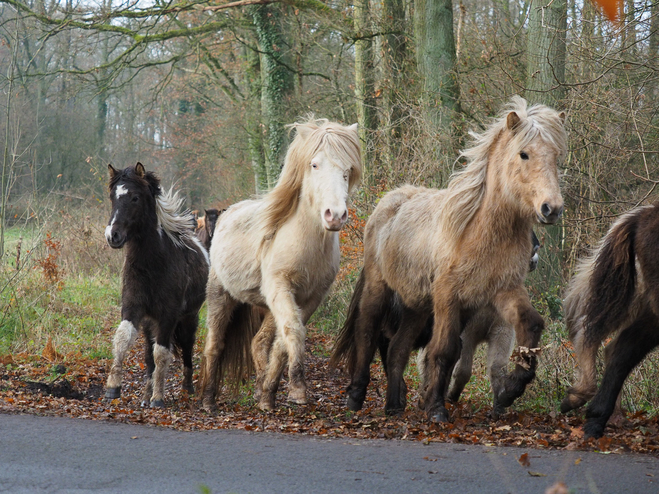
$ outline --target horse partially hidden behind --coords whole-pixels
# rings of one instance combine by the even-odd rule
[[[113,362],[107,382],[105,397],[109,399],[117,398],[121,395],[122,365],[126,354],[135,342],[138,330],[144,331],[146,372],[143,405],[164,407],[164,384],[167,371],[172,359],[172,349],[180,350],[184,367],[183,389],[190,393],[194,392],[192,380],[192,356],[199,311],[204,299],[209,267],[208,254],[193,233],[193,216],[188,213],[178,214],[182,201],[172,190],[163,191],[155,174],[146,171],[141,163],[118,171],[109,164],[112,213],[105,234],[108,244],[113,248],[125,248],[126,253],[122,279],[122,321],[115,333],[113,344]]]
[[[338,232],[348,219],[346,200],[359,183],[361,175],[360,145],[356,125],[344,126],[321,118],[293,124],[296,135],[289,148],[279,181],[272,191],[259,200],[249,200],[233,205],[220,217],[211,248],[211,267],[207,290],[208,310],[208,332],[202,365],[203,385],[203,407],[214,410],[219,386],[225,375],[237,381],[250,370],[250,342],[256,373],[255,395],[261,409],[274,409],[276,392],[288,357],[289,400],[300,405],[307,402],[304,365],[305,324],[327,293],[339,269],[340,256]]]
[[[205,215],[203,218],[199,218],[197,227],[195,231],[197,236],[208,252],[210,249],[211,241],[213,237],[217,221],[219,217],[226,209],[221,210],[214,208],[205,209]]]
[[[387,352],[388,380],[386,410],[393,414],[403,409],[402,394],[403,372],[414,344],[431,314],[436,315],[424,362],[426,387],[421,400],[431,421],[448,421],[445,398],[450,377],[461,350],[460,334],[471,315],[484,308],[491,308],[508,324],[514,327],[520,355],[519,362],[505,380],[497,398],[502,407],[508,406],[520,395],[535,375],[539,339],[545,322],[531,305],[523,283],[529,264],[529,253],[532,249],[530,231],[534,223],[554,224],[562,214],[563,202],[559,187],[558,162],[566,153],[565,115],[542,105],[527,107],[526,101],[515,96],[502,115],[482,135],[472,134],[475,145],[461,154],[469,161],[464,170],[454,175],[446,190],[405,186],[385,194],[367,222],[364,238],[363,288],[354,292],[352,303],[358,306],[354,324],[346,326],[334,350],[333,363],[346,359],[351,377],[348,393],[348,407],[356,411],[362,407],[370,377],[369,368],[377,343],[383,308],[393,292],[400,296],[403,306],[400,328],[391,340]]]
[[[569,389],[561,405],[562,413],[581,407],[593,397],[586,411],[585,436],[598,438],[603,435],[606,424],[613,412],[623,384],[629,374],[659,343],[659,262],[655,250],[659,242],[659,203],[634,209],[621,217],[611,227],[594,252],[579,263],[576,273],[569,285],[564,303],[565,320],[578,362],[576,385]],[[598,349],[605,338],[617,331],[619,335],[605,349],[605,371],[599,391],[596,384],[596,360]]]

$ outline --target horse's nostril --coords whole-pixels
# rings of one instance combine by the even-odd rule
[[[347,221],[348,215],[347,210],[346,210],[341,217],[341,221],[343,222]]]
[[[324,214],[324,217],[326,221],[331,222],[333,218],[333,214],[331,210],[329,209],[327,209]]]
[[[541,207],[541,213],[544,217],[548,217],[552,212],[552,210],[551,206],[547,203],[543,203]]]

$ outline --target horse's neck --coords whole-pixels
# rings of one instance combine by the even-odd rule
[[[133,238],[128,240],[125,247],[126,251],[126,260],[133,265],[147,266],[151,264],[156,264],[160,263],[163,254],[166,248],[165,244],[168,240],[164,232],[160,232],[158,227],[149,228],[142,232],[137,238]]]
[[[330,245],[339,232],[331,232],[325,229],[321,222],[319,213],[311,205],[307,198],[302,197],[295,212],[289,220],[291,224],[304,240],[308,248],[321,249],[325,246]]]

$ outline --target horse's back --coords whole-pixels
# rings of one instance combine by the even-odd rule
[[[377,268],[388,285],[400,294],[405,304],[411,307],[420,305],[430,292],[433,274],[436,266],[434,245],[437,232],[437,207],[441,202],[445,191],[405,185],[386,194],[379,203],[368,222],[365,233],[365,263],[370,269]]]
[[[258,293],[261,282],[261,258],[260,254],[264,240],[264,231],[259,219],[263,203],[258,200],[246,200],[231,206],[218,219],[210,252],[211,268],[215,273],[221,285],[226,289],[237,299],[243,302],[250,302],[249,298]]]

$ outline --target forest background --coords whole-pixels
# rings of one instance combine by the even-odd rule
[[[542,242],[540,267],[527,280],[534,304],[548,320],[541,374],[529,398],[553,409],[573,376],[574,365],[561,318],[561,296],[577,260],[593,246],[619,214],[653,200],[657,182],[659,121],[659,0],[626,0],[619,24],[610,23],[588,0],[284,0],[243,0],[227,3],[212,1],[0,0],[0,136],[3,151],[0,190],[0,355],[10,367],[19,355],[39,355],[47,346],[60,356],[109,357],[112,328],[117,325],[122,254],[107,247],[102,234],[108,219],[107,163],[122,167],[140,162],[183,193],[190,209],[221,207],[266,191],[275,184],[289,138],[285,125],[309,113],[346,123],[359,122],[366,170],[363,186],[354,199],[350,227],[342,234],[343,264],[339,280],[311,324],[332,337],[341,324],[361,260],[361,228],[380,196],[404,182],[442,188],[455,168],[458,153],[468,142],[469,129],[482,129],[514,93],[568,112],[569,153],[561,169],[566,211],[560,225],[536,231]],[[659,361],[649,358],[635,373],[624,397],[628,409],[656,411],[659,401],[656,389]]]

